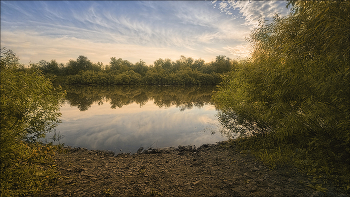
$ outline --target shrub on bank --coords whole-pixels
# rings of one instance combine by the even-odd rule
[[[0,158],[1,162],[0,166],[1,179],[0,177],[1,189],[1,196],[13,196],[34,195],[43,190],[56,178],[55,172],[52,165],[53,147],[49,145],[42,145],[36,141],[56,126],[59,121],[58,118],[61,114],[57,112],[59,109],[59,102],[63,95],[61,91],[54,89],[50,81],[43,76],[39,70],[34,68],[27,70],[20,69],[18,59],[12,51],[2,48],[0,65],[1,71],[1,88],[0,123],[1,127],[0,144]]]
[[[350,192],[350,110],[350,74],[349,57],[350,45],[348,37],[350,29],[350,2],[336,1],[289,1],[294,5],[291,14],[283,18],[276,16],[273,22],[269,24],[262,23],[260,27],[252,32],[250,39],[254,48],[252,58],[248,61],[239,65],[229,75],[225,76],[214,99],[219,108],[223,110],[220,118],[227,127],[240,132],[249,131],[248,135],[253,136],[242,140],[242,146],[254,150],[256,155],[273,166],[288,161],[308,173],[318,177],[329,178]]]

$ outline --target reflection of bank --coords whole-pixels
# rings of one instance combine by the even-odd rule
[[[271,131],[270,128],[260,128],[256,122],[240,121],[239,121],[236,113],[232,111],[219,111],[218,115],[217,116],[221,126],[222,126],[222,130],[220,130],[221,134],[230,138],[237,138],[241,136],[243,137],[247,137],[263,133],[267,133]]]
[[[106,102],[110,102],[112,109],[133,103],[137,103],[141,107],[148,101],[152,99],[157,106],[162,107],[169,107],[174,105],[180,107],[181,110],[190,109],[193,107],[201,107],[207,104],[212,104],[211,97],[212,97],[212,93],[215,89],[215,86],[192,86],[188,87],[178,86],[106,86],[64,86],[63,89],[65,89],[67,93],[66,99],[72,106],[76,106],[82,111],[88,110],[93,103],[97,103],[102,104]]]
[[[199,92],[200,96],[194,95],[194,90],[191,97],[189,90],[187,95],[177,95],[178,98],[192,98],[193,102],[197,101],[200,105],[195,104],[183,111],[179,110],[178,103],[182,103],[173,100],[170,106],[164,106],[160,107],[159,103],[164,96],[159,92],[159,98],[147,97],[149,99],[140,107],[139,103],[135,102],[113,109],[111,104],[107,102],[102,105],[97,102],[92,103],[86,111],[80,111],[76,106],[70,106],[70,102],[64,104],[61,108],[62,118],[62,123],[56,128],[65,137],[59,141],[67,146],[78,147],[82,147],[90,149],[111,150],[117,153],[122,152],[136,152],[139,147],[151,148],[175,147],[182,145],[195,145],[198,147],[204,144],[213,143],[227,139],[217,132],[213,135],[207,132],[203,132],[204,129],[213,124],[219,124],[216,116],[217,112],[214,106],[207,100],[205,95],[211,96],[211,92]],[[192,99],[182,99],[183,102],[190,102]],[[53,136],[48,135],[47,139]],[[198,98],[203,98],[201,102]]]
[[[214,135],[220,133],[222,137],[223,137],[226,139],[235,139],[239,137],[240,135],[240,133],[234,132],[226,127],[226,126],[220,123],[217,118],[215,119],[208,119],[205,121],[207,124],[207,125],[202,131],[206,133],[211,133],[209,134]],[[218,116],[217,114],[216,117]]]

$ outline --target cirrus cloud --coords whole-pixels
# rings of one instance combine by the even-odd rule
[[[20,57],[21,63],[36,62],[43,59],[48,60],[55,59],[62,64],[76,58],[80,55],[84,55],[94,62],[102,62],[108,65],[110,57],[118,57],[134,62],[142,59],[150,66],[156,59],[163,58],[177,59],[182,55],[207,61],[213,60],[217,55],[224,55],[231,58],[242,57],[250,54],[242,55],[248,50],[243,50],[242,46],[246,46],[246,39],[257,20],[261,16],[272,16],[271,14],[280,9],[283,3],[277,2],[245,2],[241,1],[221,2],[219,9],[213,7],[213,3],[205,1],[63,1],[1,1],[1,46],[11,49]]]

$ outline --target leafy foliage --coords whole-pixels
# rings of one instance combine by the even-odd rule
[[[349,63],[350,45],[349,41],[350,27],[350,1],[290,1],[293,6],[291,16],[281,18],[276,16],[271,24],[261,23],[260,27],[253,31],[250,38],[254,48],[251,60],[241,64],[229,75],[225,76],[218,93],[215,97],[216,102],[223,110],[222,120],[237,131],[251,131],[249,135],[263,136],[278,148],[291,146],[300,150],[295,157],[301,159],[306,157],[309,162],[302,167],[314,172],[331,172],[342,177],[343,186],[350,188],[350,179],[341,176],[345,169],[349,173],[350,153],[350,88]],[[254,146],[258,149],[270,150],[270,154],[276,153],[268,143]],[[286,151],[291,149],[285,148]]]
[[[1,163],[1,189],[2,195],[25,195],[34,193],[42,189],[52,177],[48,176],[52,172],[49,170],[43,170],[37,163],[45,163],[49,162],[50,154],[45,154],[52,150],[50,147],[34,143],[38,138],[45,136],[45,133],[53,129],[59,121],[58,119],[59,101],[63,94],[59,90],[55,90],[48,79],[43,76],[40,71],[34,68],[28,70],[20,69],[18,59],[12,51],[4,48],[1,51],[1,109],[0,113],[1,117],[0,121],[1,127],[0,145],[1,151],[0,155]]]
[[[62,64],[58,64],[54,59],[49,62],[42,60],[35,64],[32,64],[31,67],[40,69],[52,82],[61,84],[98,85],[184,85],[217,85],[221,80],[220,75],[228,72],[234,68],[238,63],[224,56],[217,56],[215,62],[205,63],[202,59],[196,60],[182,56],[180,59],[173,62],[169,59],[159,59],[154,62],[154,65],[148,66],[141,60],[134,64],[126,60],[119,58],[112,57],[109,65],[104,66],[102,63],[98,62],[97,64],[93,63],[85,56],[80,56],[75,60],[70,60],[65,66]]]

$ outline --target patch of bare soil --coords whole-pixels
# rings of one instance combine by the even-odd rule
[[[46,193],[47,196],[192,196],[307,196],[318,196],[317,192],[305,186],[308,178],[290,170],[271,170],[259,162],[251,156],[239,153],[234,145],[229,145],[226,141],[213,145],[204,145],[196,149],[191,146],[181,146],[175,148],[140,150],[135,154],[119,154],[115,156],[113,152],[88,150],[81,148],[65,148],[66,153],[56,154],[56,161],[61,177],[56,187]]]

